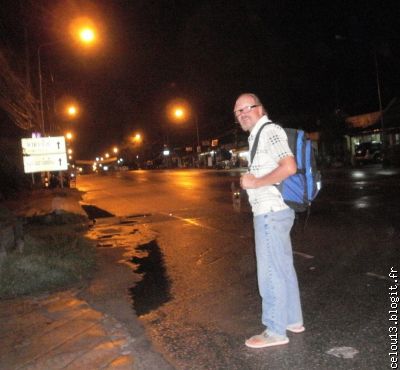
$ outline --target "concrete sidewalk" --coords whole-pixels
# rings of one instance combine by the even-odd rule
[[[71,290],[34,298],[24,298],[0,301],[0,369],[8,370],[17,369],[134,369],[134,362],[132,344],[134,340],[124,328],[114,319],[91,308],[85,301],[76,298],[76,292]]]
[[[126,246],[118,242],[115,248],[98,248],[98,267],[92,279],[84,288],[67,290],[42,295],[0,300],[0,370],[33,369],[43,370],[66,369],[134,369],[138,370],[151,369],[169,370],[173,368],[153,348],[131,307],[132,303],[127,298],[127,292],[134,282],[133,270],[126,266],[124,255],[127,247],[132,248],[140,237],[139,233],[132,234],[129,229],[130,239]],[[80,205],[81,193],[74,189],[59,189],[51,191],[38,191],[4,203],[15,215],[26,217],[42,215],[62,211],[86,215]],[[92,237],[96,238],[96,232],[92,231]]]

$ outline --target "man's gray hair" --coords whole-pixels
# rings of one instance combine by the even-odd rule
[[[267,111],[266,110],[261,101],[257,95],[253,93],[242,93],[236,100],[243,96],[248,96],[252,97],[255,103],[256,104],[261,106],[264,114],[268,115]]]

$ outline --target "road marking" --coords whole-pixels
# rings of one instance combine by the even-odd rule
[[[178,220],[183,221],[194,226],[200,227],[211,230],[216,231],[221,231],[213,227],[206,225],[203,224],[195,220],[198,220],[194,218],[187,218],[174,215],[171,213],[166,213],[162,212],[159,214],[162,214]]]
[[[314,256],[310,255],[309,255],[305,253],[294,251],[293,253],[303,257],[307,259],[311,259],[314,258]]]

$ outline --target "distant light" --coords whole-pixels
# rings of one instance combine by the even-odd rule
[[[350,175],[354,178],[363,178],[365,177],[365,173],[360,171],[355,171]]]
[[[182,108],[179,108],[175,109],[174,113],[177,118],[182,118],[184,114],[184,110]]]
[[[163,151],[163,155],[165,156],[169,156],[170,155],[170,151],[167,149]]]
[[[75,106],[71,105],[72,106],[67,107],[67,114],[72,117],[77,115],[77,108]]]
[[[96,161],[98,162],[99,161],[99,157],[96,157]]]
[[[104,171],[108,171],[109,167],[107,166],[103,166],[103,169]]]
[[[94,41],[95,37],[95,33],[93,30],[93,29],[87,27],[80,30],[80,38],[83,42],[88,43],[90,43]]]
[[[140,133],[136,133],[132,139],[133,143],[135,143],[140,144],[142,141],[142,137]]]

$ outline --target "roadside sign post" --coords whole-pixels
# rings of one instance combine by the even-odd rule
[[[65,139],[62,135],[57,137],[31,138],[24,138],[21,140],[23,157],[24,171],[26,173],[31,173],[42,172],[47,172],[58,171],[62,182],[62,172],[68,169]]]

